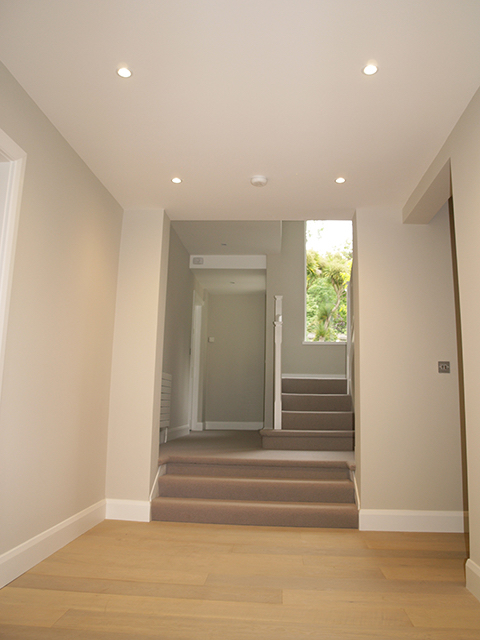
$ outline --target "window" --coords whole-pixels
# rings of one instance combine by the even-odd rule
[[[347,342],[347,288],[350,277],[352,261],[352,221],[336,220],[306,221],[306,341],[311,343],[328,342]]]

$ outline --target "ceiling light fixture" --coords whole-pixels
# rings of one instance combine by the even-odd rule
[[[378,67],[374,64],[372,63],[368,63],[363,69],[363,73],[366,75],[373,75],[378,72]]]
[[[177,177],[173,177],[171,181],[176,184],[180,184],[182,181],[182,179]]]
[[[131,77],[132,73],[129,69],[125,67],[122,67],[117,70],[117,74],[121,77],[123,78],[127,78]]]
[[[335,182],[338,184],[342,184],[346,182],[346,179],[343,177],[340,177],[336,178]]]
[[[252,177],[250,181],[253,186],[259,187],[264,186],[266,185],[268,181],[266,177],[261,175],[257,175]]]

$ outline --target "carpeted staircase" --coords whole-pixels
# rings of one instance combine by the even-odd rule
[[[349,528],[358,528],[358,511],[355,504],[354,487],[351,477],[354,466],[344,461],[257,460],[248,459],[171,456],[162,461],[164,474],[159,479],[159,496],[152,501],[152,520],[166,521],[250,525]]]
[[[260,431],[262,438],[263,449],[334,451],[352,451],[354,447],[354,419],[351,396],[347,394],[347,380],[341,379],[283,378],[282,383],[282,429],[264,429]]]

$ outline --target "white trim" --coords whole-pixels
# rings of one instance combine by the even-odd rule
[[[192,431],[197,424],[199,415],[200,382],[202,347],[203,301],[195,289],[193,293],[192,310],[191,337],[190,358],[189,389],[189,426]]]
[[[202,422],[197,422],[196,425],[193,426],[192,431],[203,431],[205,428],[205,424]]]
[[[476,564],[472,559],[468,559],[466,563],[466,588],[480,601],[480,566]]]
[[[142,522],[151,522],[151,514],[150,501],[111,499],[106,499],[106,510],[105,519],[112,520],[118,520]]]
[[[440,532],[463,533],[465,529],[465,515],[463,511],[431,511],[409,510],[387,510],[361,509],[359,515],[359,530],[370,531],[424,532]]]
[[[282,315],[283,299],[283,295],[274,295],[275,304],[274,317],[274,356],[273,360],[274,372],[274,412],[273,423],[274,429],[282,429],[282,376],[281,372],[282,366],[282,351],[283,329]]]
[[[168,434],[167,443],[173,440],[184,436],[189,434],[191,430],[189,424],[181,426],[173,427],[168,428]]]
[[[206,430],[260,430],[264,428],[264,422],[205,422]]]
[[[292,378],[299,379],[338,379],[347,380],[345,373],[339,374],[312,374],[284,373],[282,375],[282,379],[288,379]]]
[[[158,480],[160,475],[164,475],[164,473],[161,474],[162,468],[166,465],[160,465],[157,470],[157,472],[150,492],[149,499],[150,503],[154,498],[158,497]]]
[[[28,540],[0,556],[0,588],[4,586],[93,527],[105,520],[105,500],[102,500],[58,524]]]
[[[329,342],[327,341],[304,341],[303,340],[302,345],[306,345],[325,346],[341,346],[345,347],[347,346],[347,342],[346,340],[344,341]]]
[[[351,471],[351,477],[353,481],[354,485],[355,503],[356,504],[358,509],[361,510],[360,494],[359,491],[355,471]]]
[[[4,202],[0,203],[0,207],[4,207],[3,218],[0,235],[0,389],[2,384],[5,352],[7,326],[13,270],[22,195],[26,160],[27,155],[4,131],[0,130],[0,152],[9,162],[9,172],[6,196]]]

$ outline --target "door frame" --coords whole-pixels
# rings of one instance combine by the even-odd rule
[[[0,390],[2,386],[5,355],[6,339],[15,252],[17,239],[20,209],[27,154],[0,128],[0,159],[2,163],[6,162],[9,166],[6,178],[6,188],[1,190],[4,195],[0,198]]]
[[[198,421],[200,392],[201,388],[200,382],[201,362],[201,343],[203,312],[203,300],[195,290],[193,293],[192,318],[191,347],[190,350],[190,370],[189,417],[189,426],[191,431],[200,431],[204,429],[203,421]]]

